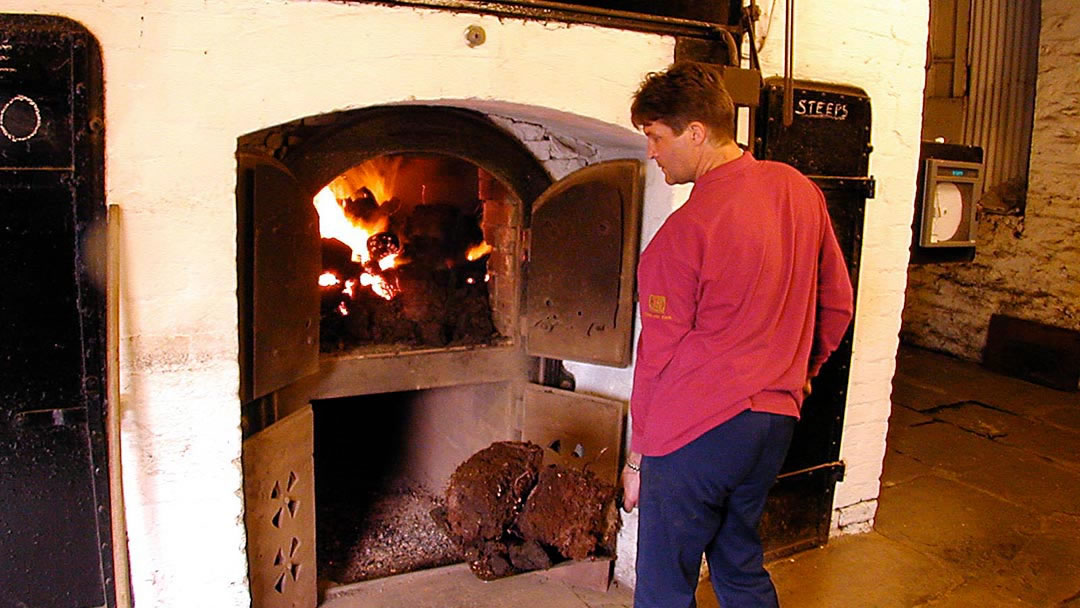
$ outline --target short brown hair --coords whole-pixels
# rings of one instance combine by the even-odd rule
[[[635,127],[641,128],[650,123],[660,121],[669,127],[677,134],[681,134],[690,122],[699,121],[707,126],[714,134],[722,139],[734,139],[734,104],[723,83],[722,68],[708,64],[684,61],[671,65],[666,71],[648,73],[634,96],[631,108],[631,118]]]

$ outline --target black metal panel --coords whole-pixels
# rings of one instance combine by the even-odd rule
[[[0,182],[0,260],[5,286],[0,293],[0,491],[0,564],[0,605],[70,608],[113,604],[108,478],[104,432],[105,328],[102,249],[86,245],[87,236],[104,226],[102,103],[100,52],[92,36],[76,23],[53,17],[0,14]]]
[[[642,201],[643,167],[637,160],[617,160],[586,167],[557,182],[534,203],[527,265],[525,274],[527,351],[531,355],[626,367],[631,357],[633,294]]]
[[[319,358],[319,293],[315,286],[321,270],[321,258],[318,216],[310,198],[303,194],[297,181],[285,167],[271,159],[241,155],[238,160],[240,168],[238,214],[241,223],[239,252],[251,251],[251,255],[242,254],[240,278],[241,339],[243,346],[242,400],[246,402],[270,393],[318,370]]]
[[[822,83],[798,82],[795,90],[796,116],[790,128],[782,127],[782,90],[777,79],[770,79],[763,93],[757,121],[756,157],[788,163],[810,176],[824,194],[835,233],[857,294],[866,197],[873,195],[873,179],[867,179],[871,112],[869,99],[858,89]],[[775,553],[796,550],[827,542],[834,484],[843,475],[843,463],[838,462],[852,352],[853,326],[849,328],[838,347],[813,381],[811,394],[805,401],[779,481],[770,495],[761,532],[767,548]]]
[[[756,118],[755,156],[791,164],[806,175],[866,177],[869,167],[871,111],[869,98],[861,89],[840,85],[802,81],[795,81],[793,104],[794,108],[794,120],[790,127],[784,127],[782,117],[783,79],[774,77],[766,80]]]

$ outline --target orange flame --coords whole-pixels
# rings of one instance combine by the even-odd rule
[[[471,247],[466,251],[466,259],[469,261],[474,261],[487,254],[493,250],[492,246],[483,241],[479,244]]]
[[[314,198],[314,204],[319,215],[320,233],[323,238],[334,238],[348,245],[353,250],[352,261],[365,262],[371,261],[367,246],[367,241],[371,235],[384,231],[388,223],[387,218],[381,218],[373,223],[358,222],[354,224],[346,215],[343,207],[329,187],[324,187]]]
[[[361,164],[351,168],[333,180],[328,186],[338,199],[355,198],[355,194],[363,188],[367,188],[373,195],[377,203],[381,204],[391,199],[395,194],[397,174],[404,159],[402,156],[381,156],[366,161]]]
[[[328,271],[319,276],[318,280],[318,284],[323,287],[328,287],[340,284],[340,279],[333,273]]]

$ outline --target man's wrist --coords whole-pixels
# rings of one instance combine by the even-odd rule
[[[636,473],[640,473],[641,469],[640,464],[634,462],[628,459],[625,464],[627,468]]]

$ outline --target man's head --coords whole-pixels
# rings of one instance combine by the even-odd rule
[[[695,180],[702,165],[702,155],[726,145],[734,144],[734,104],[724,86],[720,69],[706,64],[680,61],[662,72],[648,74],[634,97],[631,109],[631,117],[635,126],[642,129],[648,138],[650,158],[654,158],[663,170],[668,183],[683,183]]]

